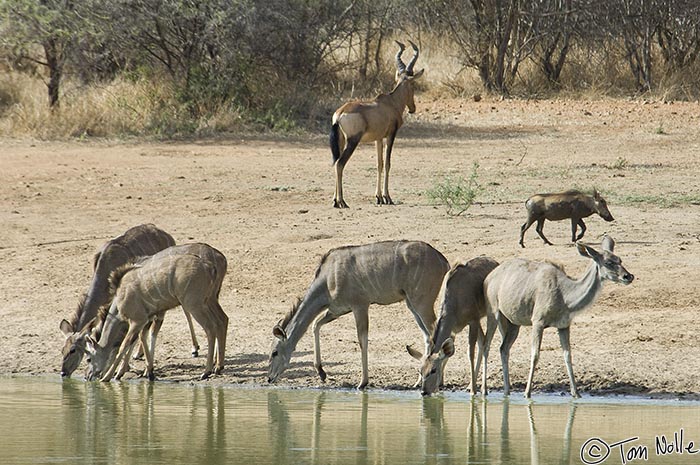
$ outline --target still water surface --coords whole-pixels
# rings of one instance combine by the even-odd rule
[[[159,382],[87,383],[76,379],[62,380],[57,377],[0,377],[0,463],[7,464],[277,464],[561,464],[599,463],[700,464],[700,441],[700,403],[685,402],[589,398],[573,402],[568,397],[538,396],[528,403],[517,393],[509,400],[495,394],[485,401],[479,397],[473,400],[466,394],[452,393],[424,399],[416,392],[301,390],[261,387],[255,388],[191,386]]]

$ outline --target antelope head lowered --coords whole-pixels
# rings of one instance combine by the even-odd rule
[[[414,72],[414,66],[419,55],[419,49],[414,43],[409,41],[414,51],[414,55],[407,65],[402,61],[401,56],[405,48],[404,44],[397,42],[399,50],[396,56],[397,66],[395,87],[390,93],[377,96],[374,100],[348,102],[341,106],[333,115],[330,142],[335,172],[334,208],[348,208],[343,196],[342,181],[344,167],[360,142],[375,142],[377,154],[377,179],[375,195],[377,204],[393,204],[389,191],[389,174],[391,163],[391,153],[397,132],[403,123],[403,112],[407,106],[410,114],[416,111],[413,82],[423,74],[424,70]]]

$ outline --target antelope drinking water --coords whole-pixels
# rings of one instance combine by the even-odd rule
[[[413,68],[419,54],[418,46],[410,42],[415,54],[407,66],[402,62],[401,55],[405,46],[397,41],[400,49],[396,56],[397,65],[396,84],[393,90],[387,94],[381,94],[371,101],[355,101],[346,103],[336,110],[332,118],[332,127],[330,135],[330,142],[335,172],[335,190],[333,202],[335,208],[348,208],[343,196],[342,180],[344,167],[360,142],[375,142],[377,154],[377,181],[375,193],[377,204],[393,204],[389,191],[389,173],[391,165],[391,155],[394,142],[398,129],[403,125],[403,110],[407,107],[410,114],[415,112],[413,81],[423,74],[423,69],[414,73]],[[384,140],[386,140],[386,150],[384,150]]]
[[[480,362],[478,357],[475,367],[475,345],[479,344],[479,358],[481,355],[484,335],[479,321],[486,316],[486,307],[483,290],[483,283],[488,274],[498,266],[498,262],[486,257],[477,257],[464,263],[453,266],[444,278],[441,291],[441,312],[430,342],[430,350],[424,355],[412,348],[407,346],[408,353],[421,362],[421,391],[423,395],[429,395],[437,391],[443,378],[444,368],[448,358],[454,354],[454,337],[469,325],[469,335],[470,391],[472,395],[476,393],[476,376]]]
[[[103,381],[110,380],[121,363],[117,378],[121,377],[128,368],[126,362],[139,334],[142,346],[149,347],[144,352],[147,364],[144,375],[153,380],[153,358],[155,339],[148,344],[144,328],[150,320],[179,305],[202,326],[207,336],[208,348],[206,367],[201,379],[209,377],[212,372],[219,374],[223,368],[228,320],[218,301],[221,286],[226,270],[226,259],[219,251],[205,244],[187,244],[172,247],[123,267],[111,274],[110,280],[113,297],[110,307],[104,311],[104,323],[99,342],[87,337],[86,349],[90,357],[86,378],[90,380],[99,378]],[[215,349],[217,357],[217,368],[213,369]],[[128,324],[126,335],[122,337],[124,323]],[[117,345],[120,349],[114,354]]]
[[[142,224],[129,229],[123,234],[103,244],[93,259],[93,278],[89,289],[80,303],[75,313],[70,320],[61,320],[59,327],[66,337],[66,341],[62,350],[63,357],[61,371],[63,377],[69,376],[77,369],[85,352],[85,336],[92,329],[91,324],[97,317],[99,308],[109,304],[111,297],[109,290],[109,274],[118,268],[140,257],[152,255],[175,244],[173,236],[151,224]],[[187,319],[193,344],[192,351],[193,356],[197,355],[198,345],[191,320],[188,315]],[[156,322],[155,331],[160,324]]]
[[[622,265],[620,258],[613,253],[614,240],[606,235],[602,242],[602,253],[582,243],[577,243],[578,252],[592,262],[582,277],[576,280],[569,277],[560,267],[548,262],[538,262],[522,259],[514,259],[500,265],[488,275],[484,283],[484,290],[487,306],[487,329],[483,352],[483,372],[482,393],[486,394],[487,359],[491,340],[498,325],[503,341],[500,349],[504,381],[504,394],[508,395],[510,391],[508,363],[510,349],[517,338],[520,326],[532,326],[531,365],[524,397],[530,398],[534,373],[538,360],[543,331],[549,327],[557,327],[573,397],[580,397],[576,387],[570,354],[569,329],[574,316],[592,304],[601,290],[604,280],[630,285],[634,278]]]
[[[524,248],[524,235],[527,230],[535,221],[537,222],[536,231],[547,245],[553,245],[543,234],[543,228],[545,220],[555,221],[567,219],[571,219],[572,242],[576,242],[582,238],[586,230],[586,226],[582,219],[596,213],[609,222],[614,220],[608,208],[605,200],[596,189],[592,196],[575,190],[571,190],[562,193],[550,194],[538,194],[531,197],[526,201],[526,207],[528,214],[527,220],[521,227],[519,244]],[[577,227],[581,228],[580,234],[576,237]]]
[[[322,380],[327,378],[321,364],[319,336],[320,327],[352,311],[355,319],[362,360],[362,377],[357,389],[363,389],[368,384],[368,309],[371,304],[387,305],[405,300],[424,336],[426,351],[435,320],[433,306],[444,276],[449,269],[449,263],[442,254],[426,243],[417,241],[389,241],[357,246],[343,247],[331,250],[323,257],[305,297],[272,329],[276,339],[271,353],[269,363],[268,382],[274,382],[287,368],[296,345],[313,321],[315,363],[314,367]]]

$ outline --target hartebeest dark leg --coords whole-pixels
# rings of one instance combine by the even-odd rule
[[[341,156],[335,163],[336,185],[336,189],[334,199],[334,207],[337,208],[349,208],[348,207],[343,198],[342,179],[344,167],[348,161],[359,143],[361,137],[352,137],[354,138],[349,138]]]
[[[395,131],[387,137],[387,141],[385,153],[384,170],[384,180],[382,196],[382,204],[393,205],[394,203],[391,198],[389,192],[389,175],[391,164],[391,157],[393,146],[395,139],[396,135],[396,131]]]

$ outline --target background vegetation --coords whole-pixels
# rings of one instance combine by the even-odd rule
[[[422,91],[441,95],[469,97],[485,93],[497,96],[539,98],[561,94],[577,96],[649,96],[667,99],[697,99],[700,95],[700,2],[693,0],[363,0],[112,0],[0,0],[0,134],[42,137],[71,137],[148,135],[168,137],[180,135],[206,135],[243,130],[289,131],[326,128],[330,113],[346,98],[372,95],[391,88],[394,70],[395,38],[410,38],[422,48],[418,66],[427,68]]]

